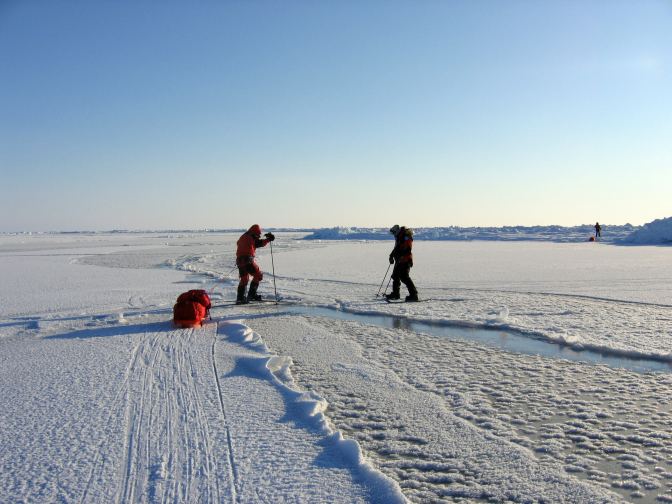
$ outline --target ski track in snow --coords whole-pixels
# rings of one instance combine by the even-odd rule
[[[140,323],[129,316],[124,323],[80,330],[76,319],[71,331],[31,340],[27,354],[24,339],[7,338],[5,348],[13,351],[18,372],[5,365],[2,370],[19,380],[15,382],[3,376],[3,383],[14,383],[16,391],[5,386],[5,390],[17,396],[12,408],[5,408],[0,418],[15,438],[0,436],[0,443],[5,449],[0,455],[0,485],[4,489],[2,502],[173,502],[177,503],[322,502],[332,503],[397,502],[404,500],[396,485],[361,461],[361,453],[328,428],[319,410],[320,399],[291,389],[289,369],[284,364],[277,368],[268,368],[269,362],[286,362],[270,354],[262,340],[247,327],[236,322],[211,322],[198,329],[176,329],[166,322]],[[70,370],[71,361],[50,368],[44,383],[57,385],[58,393],[38,388],[32,392],[21,388],[21,373],[32,373],[33,362],[40,363],[53,348],[83,354],[88,371]],[[118,355],[127,349],[127,358],[102,369],[96,380],[108,383],[103,399],[95,396],[97,389],[88,377],[98,365],[85,354],[95,342]],[[73,457],[36,440],[52,437],[52,430],[63,431],[66,436],[77,436],[82,446]],[[35,395],[36,404],[46,403],[53,412],[69,403],[65,424],[57,413],[42,420],[23,408],[21,395]],[[60,383],[58,377],[63,371],[78,378],[71,383]],[[70,422],[91,425],[89,433],[69,427]],[[16,457],[19,449],[26,456]]]
[[[215,349],[217,340],[215,336],[213,340],[211,352],[212,358],[212,363],[215,380],[217,388],[217,397],[218,397],[225,429],[226,429],[226,437],[229,461],[228,467],[229,479],[232,483],[230,486],[232,502],[238,502],[237,482],[238,478],[233,453],[233,444],[231,436],[231,433],[226,416],[226,412],[223,399],[223,392],[220,380],[220,377],[216,362],[216,356]]]
[[[220,404],[209,385],[215,381],[211,353],[200,341],[207,335],[214,339],[215,325],[206,325],[203,330],[170,330],[144,334],[133,349],[127,370],[112,405],[112,412],[123,411],[123,448],[120,456],[111,452],[119,448],[107,438],[101,444],[80,502],[211,502],[219,502],[227,496],[236,497],[231,476],[231,457],[222,448],[222,434],[217,427],[222,423]],[[110,495],[110,482],[117,479],[116,490]],[[121,462],[112,464],[113,459]]]

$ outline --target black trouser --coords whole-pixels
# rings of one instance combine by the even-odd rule
[[[417,295],[417,290],[413,282],[410,277],[410,270],[411,266],[410,263],[396,263],[392,273],[392,292],[399,295],[400,285],[403,282],[411,295]]]

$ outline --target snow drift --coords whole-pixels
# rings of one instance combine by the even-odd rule
[[[547,226],[515,226],[493,227],[425,227],[413,228],[415,240],[438,241],[468,241],[473,240],[496,241],[546,241],[567,243],[587,241],[594,232],[594,225],[589,224],[570,227],[553,225]],[[387,228],[335,227],[316,230],[303,239],[310,240],[383,240],[392,238]],[[622,240],[638,228],[630,224],[623,225],[603,225],[601,241],[610,242]]]
[[[672,217],[667,217],[669,218],[658,219],[646,224],[633,232],[622,241],[626,243],[644,245],[672,244]]]

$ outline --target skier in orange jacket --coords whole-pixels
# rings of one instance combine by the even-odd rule
[[[237,292],[236,304],[246,304],[252,301],[262,301],[261,297],[257,292],[259,284],[263,278],[263,274],[260,269],[255,260],[255,253],[257,248],[266,246],[268,243],[274,241],[275,237],[272,233],[266,233],[264,239],[261,238],[262,231],[259,225],[255,224],[237,240],[236,265],[238,266],[240,279]],[[248,282],[252,278],[248,295],[245,295]]]

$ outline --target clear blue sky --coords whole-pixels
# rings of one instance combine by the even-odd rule
[[[246,227],[256,221],[264,227],[388,226],[396,222],[411,226],[576,224],[593,222],[641,224],[672,213],[672,1],[629,0],[299,1],[67,1],[0,0],[0,231],[141,229]]]

